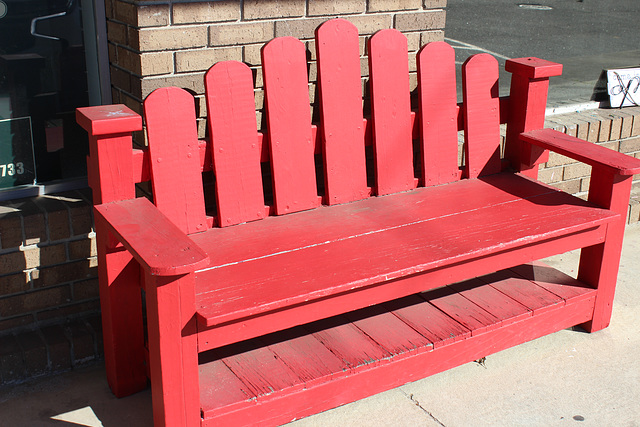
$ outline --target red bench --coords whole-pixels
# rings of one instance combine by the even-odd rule
[[[463,66],[463,103],[456,104],[454,51],[443,42],[427,44],[418,55],[419,106],[412,112],[406,37],[394,30],[380,31],[368,40],[370,115],[364,118],[357,28],[343,19],[325,22],[317,31],[320,122],[311,125],[306,51],[302,41],[285,37],[267,43],[262,53],[266,103],[266,132],[257,132],[252,71],[240,62],[217,62],[206,75],[208,140],[198,141],[193,96],[178,88],[160,88],[148,96],[144,106],[149,149],[132,149],[131,132],[142,129],[142,118],[122,105],[78,109],[77,120],[90,134],[90,181],[94,196],[106,365],[110,386],[118,397],[143,389],[151,378],[155,425],[205,425],[278,424],[324,410],[406,383],[561,329],[580,324],[591,332],[609,325],[632,175],[640,172],[640,160],[543,128],[548,78],[560,74],[562,65],[534,58],[507,60],[506,70],[513,73],[510,98],[498,98],[498,61],[486,54],[472,56]],[[593,166],[588,202],[536,181],[537,168],[550,149]],[[561,274],[535,260],[582,247],[577,280]],[[136,198],[136,183],[151,181],[153,205],[147,198]],[[464,167],[459,167],[457,132],[464,129]],[[501,154],[500,123],[507,123],[505,154]]]

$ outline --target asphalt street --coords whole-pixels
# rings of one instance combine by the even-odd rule
[[[492,53],[499,61],[503,71],[505,59],[529,56],[534,56],[564,64],[563,77],[552,78],[548,105],[585,102],[593,100],[596,84],[603,70],[640,65],[640,33],[638,26],[640,19],[640,1],[634,0],[448,0],[445,39],[456,48],[456,59],[460,66],[470,54],[482,52]],[[506,95],[508,91],[509,74],[501,72],[501,94]]]

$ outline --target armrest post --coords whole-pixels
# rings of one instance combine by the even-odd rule
[[[590,201],[620,214],[620,218],[616,222],[609,225],[606,239],[603,243],[581,249],[578,271],[578,279],[598,289],[594,308],[593,319],[582,325],[588,332],[595,332],[608,326],[610,322],[620,261],[623,240],[629,204],[629,197],[633,179],[633,175],[624,175],[605,167],[594,166],[592,170],[588,197]]]
[[[142,130],[142,117],[123,105],[107,105],[92,107],[78,108],[76,112],[76,121],[89,133],[90,154],[88,160],[88,175],[89,183],[93,191],[94,205],[115,201],[135,198],[135,189],[133,175],[132,146],[132,139],[131,132]]]
[[[122,247],[113,248],[113,239],[106,225],[97,220],[95,225],[99,268],[99,281],[105,364],[109,386],[117,397],[124,397],[146,388],[147,378],[145,370],[143,317],[140,287],[140,269],[130,253]],[[132,146],[131,132],[142,129],[142,121],[140,116],[123,105],[106,105],[76,109],[76,122],[89,133],[88,181],[92,189],[94,205],[135,198],[135,189],[133,177]]]
[[[545,113],[549,81],[549,77],[560,75],[562,71],[562,65],[552,62],[536,58],[520,58],[506,61],[505,69],[513,74],[511,83],[508,121],[506,139],[505,156],[510,162],[513,168],[532,178],[537,178],[537,165],[545,161],[545,151],[518,140],[521,132],[544,128]]]

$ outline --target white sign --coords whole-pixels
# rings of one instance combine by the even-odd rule
[[[627,106],[636,106],[640,105],[640,67],[638,68],[633,68],[615,69],[607,70],[607,86],[611,107],[621,108]]]

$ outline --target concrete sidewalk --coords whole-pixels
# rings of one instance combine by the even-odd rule
[[[551,426],[560,425],[603,426],[640,426],[640,334],[637,326],[640,321],[640,224],[627,227],[611,327],[591,335],[580,331],[565,330],[486,357],[486,364],[470,363],[453,369],[344,406],[291,423],[291,427],[324,426]],[[74,426],[137,427],[152,426],[151,397],[149,390],[123,399],[116,399],[109,391],[102,366],[95,366],[0,390],[0,426]],[[550,264],[570,274],[575,274],[577,254],[571,253],[549,259]]]

